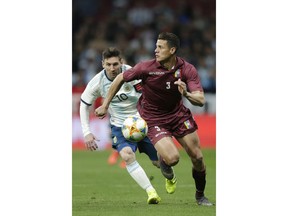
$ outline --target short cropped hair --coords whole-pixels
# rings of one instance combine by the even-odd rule
[[[162,40],[166,40],[169,48],[175,47],[176,49],[176,53],[177,51],[180,47],[180,41],[179,37],[172,33],[168,32],[163,32],[158,35],[158,39]]]
[[[113,57],[119,57],[119,59],[122,59],[121,55],[121,51],[118,49],[114,47],[108,47],[110,48],[106,48],[102,53],[102,56],[103,60],[106,59]]]

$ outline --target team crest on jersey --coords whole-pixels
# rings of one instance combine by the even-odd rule
[[[178,70],[176,70],[174,74],[175,78],[181,78],[181,73],[179,68]]]
[[[113,139],[113,143],[117,143],[117,138],[116,135]]]
[[[127,92],[131,91],[131,87],[128,85],[124,85],[124,92]]]

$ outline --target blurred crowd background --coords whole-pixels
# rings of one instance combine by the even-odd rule
[[[216,93],[216,0],[125,0],[73,0],[72,52],[72,70],[73,68],[72,85],[73,88],[83,88],[94,75],[102,70],[101,57],[102,51],[109,46],[115,46],[120,49],[127,64],[133,66],[140,61],[154,58],[154,52],[156,40],[159,33],[165,31],[172,32],[179,36],[181,43],[181,47],[178,54],[196,67],[200,76],[203,87],[206,93]]]
[[[87,84],[96,74],[102,70],[102,53],[104,49],[110,46],[118,47],[122,52],[125,62],[132,66],[141,61],[154,58],[154,54],[155,46],[158,34],[163,31],[172,32],[179,36],[181,43],[178,55],[194,65],[198,71],[205,94],[206,102],[204,107],[191,106],[193,105],[183,97],[184,104],[191,110],[198,122],[199,126],[206,129],[198,131],[204,146],[216,143],[215,132],[216,110],[216,0],[113,0],[73,0],[72,27],[72,66],[73,70],[72,81],[72,109],[73,117],[72,140],[73,148],[83,148],[84,146],[79,113],[80,97]],[[101,150],[111,146],[111,140],[109,130],[110,127],[108,119],[104,119],[100,120],[93,115],[94,108],[98,107],[102,102],[102,98],[98,98],[91,109],[91,119],[90,124],[93,131],[101,141],[98,145]]]

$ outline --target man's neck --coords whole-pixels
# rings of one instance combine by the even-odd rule
[[[175,65],[176,66],[177,61],[176,56],[171,56],[171,58],[167,59],[167,61],[162,63],[161,65],[167,69],[167,70],[171,70],[174,69]]]

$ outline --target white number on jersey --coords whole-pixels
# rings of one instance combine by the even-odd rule
[[[166,82],[166,86],[167,84],[166,89],[170,89],[170,82]]]

